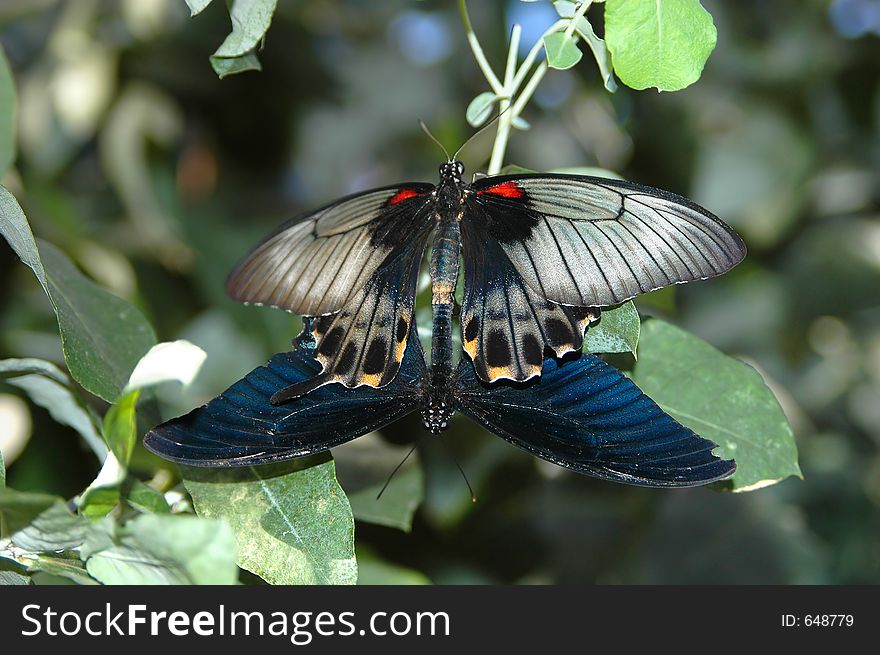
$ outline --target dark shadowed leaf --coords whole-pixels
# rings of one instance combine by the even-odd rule
[[[0,45],[0,179],[15,159],[16,153],[16,134],[17,104],[15,84],[9,64]]]

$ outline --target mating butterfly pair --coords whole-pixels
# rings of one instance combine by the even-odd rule
[[[439,186],[414,182],[352,195],[285,224],[258,246],[229,277],[226,291],[239,301],[282,308],[309,317],[293,351],[278,355],[204,407],[155,428],[145,438],[146,447],[171,460],[210,466],[257,464],[324,451],[419,409],[430,432],[441,432],[454,411],[461,411],[497,434],[549,461],[600,477],[649,486],[692,486],[728,476],[735,465],[711,455],[713,444],[675,422],[623,375],[591,354],[565,363],[557,359],[581,349],[585,328],[599,317],[601,308],[668,285],[717,276],[735,266],[746,255],[742,240],[716,216],[680,196],[627,182],[579,176],[534,174],[484,178],[470,185],[462,181],[463,164],[451,160],[441,167]],[[414,334],[414,300],[419,266],[432,233],[431,266],[433,323],[430,370]],[[464,287],[460,322],[466,359],[453,366],[452,326],[460,256],[464,262]]]

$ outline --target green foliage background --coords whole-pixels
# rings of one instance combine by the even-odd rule
[[[827,1],[736,2],[664,0],[664,13],[644,16],[627,0],[596,3],[582,16],[573,2],[554,3],[572,27],[545,37],[550,67],[527,108],[509,111],[511,135],[505,161],[535,170],[599,168],[692,197],[734,225],[750,245],[749,259],[724,278],[657,293],[636,303],[644,321],[640,337],[629,305],[587,337],[673,414],[734,453],[741,466],[731,488],[760,490],[733,494],[704,489],[664,492],[600,483],[536,460],[460,419],[440,441],[422,434],[416,417],[334,450],[334,457],[221,474],[179,470],[144,451],[138,440],[147,427],[203,403],[290,343],[299,321],[281,312],[237,306],[223,295],[222,281],[239,256],[283,219],[346,193],[399,180],[433,180],[441,157],[415,123],[423,118],[447,146],[458,146],[507,99],[482,78],[453,2],[235,0],[230,13],[222,1],[4,2],[0,17],[0,122],[0,211],[11,248],[0,246],[0,438],[26,447],[0,468],[0,552],[0,580],[45,582],[218,583],[241,582],[500,583],[829,583],[880,582],[880,213],[880,42],[873,36],[847,40],[833,29]],[[471,19],[488,60],[503,71],[510,20],[521,21],[526,52],[552,21],[525,2],[472,2]],[[125,388],[129,371],[154,342],[188,338],[209,355],[194,383]],[[494,146],[490,130],[461,153],[470,172],[484,170]],[[669,48],[632,52],[644,34],[659,25],[674,37]],[[375,493],[415,440],[420,447],[377,504]],[[480,500],[473,505],[448,450],[461,461]],[[638,362],[627,352],[640,339]],[[763,384],[773,388],[784,416]]]

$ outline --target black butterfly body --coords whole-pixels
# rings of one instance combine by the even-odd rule
[[[313,323],[321,375],[276,395],[276,401],[298,396],[333,381],[351,388],[359,386],[384,387],[392,381],[400,367],[411,326],[419,265],[431,234],[435,234],[431,254],[433,325],[432,367],[438,357],[451,358],[451,322],[460,255],[464,263],[464,291],[461,310],[462,341],[480,379],[489,383],[503,379],[523,381],[540,376],[546,352],[561,356],[581,349],[585,328],[599,316],[599,309],[668,285],[711,277],[726,272],[744,258],[745,248],[740,238],[717,217],[686,199],[667,192],[627,182],[579,176],[537,174],[487,177],[470,184],[462,182],[463,164],[451,160],[440,168],[440,184],[413,183],[382,188],[350,196],[286,223],[247,256],[227,279],[227,293],[241,302],[275,306],[318,319]]]
[[[682,487],[701,485],[726,477],[734,471],[736,463],[712,455],[714,445],[672,419],[626,377],[594,355],[583,355],[571,361],[544,360],[541,380],[487,384],[476,377],[471,363],[464,359],[443,380],[428,371],[418,337],[410,337],[398,375],[383,389],[328,384],[282,404],[269,400],[280,389],[320,376],[322,366],[315,358],[315,343],[308,325],[292,350],[274,356],[267,365],[257,368],[206,405],[154,428],[144,438],[145,447],[165,458],[188,465],[226,467],[264,464],[322,452],[393,422],[414,411],[421,411],[425,428],[434,433],[442,431],[456,410],[517,446],[548,461],[594,477],[641,486]]]

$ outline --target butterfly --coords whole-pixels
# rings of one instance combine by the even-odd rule
[[[276,355],[204,406],[152,429],[144,438],[145,447],[164,458],[187,465],[223,467],[260,465],[323,452],[420,410],[425,428],[436,434],[444,429],[454,412],[459,412],[520,448],[555,464],[601,479],[649,487],[691,487],[717,481],[734,473],[736,463],[712,455],[715,444],[695,434],[664,412],[628,378],[593,354],[582,354],[574,360],[545,359],[539,381],[487,383],[479,379],[472,364],[463,358],[455,369],[440,379],[427,368],[419,338],[409,337],[399,373],[382,389],[325,384],[304,395],[277,404],[270,399],[281,389],[321,376],[322,366],[316,357],[318,345],[313,335],[313,319],[306,319],[305,328],[291,350]]]
[[[746,249],[738,235],[714,214],[679,195],[625,181],[573,175],[529,174],[486,177],[469,184],[463,181],[464,165],[452,157],[440,167],[440,184],[414,183],[399,184],[351,195],[283,224],[243,259],[226,281],[230,297],[248,304],[267,305],[309,317],[321,372],[275,392],[275,403],[296,398],[331,382],[350,388],[389,386],[399,372],[411,331],[419,267],[431,236],[432,323],[432,367],[441,378],[451,367],[451,335],[460,257],[464,270],[460,318],[463,346],[481,382],[526,381],[544,375],[546,355],[559,357],[581,349],[585,329],[599,318],[601,309],[665,286],[713,277],[728,271],[745,257]]]

